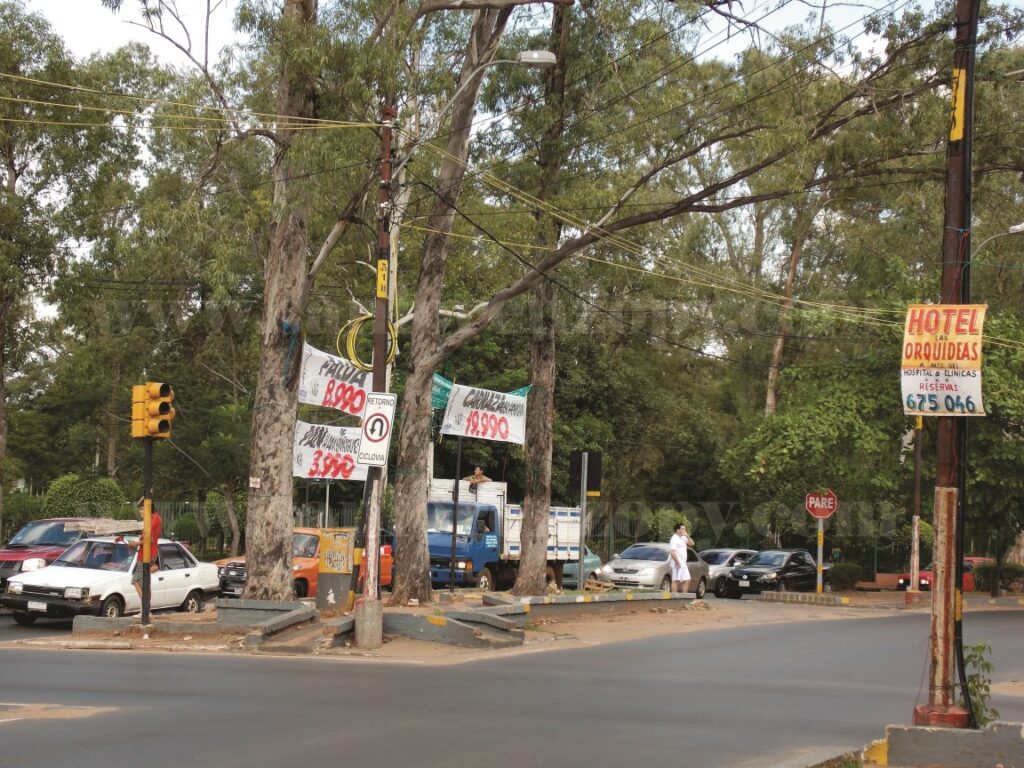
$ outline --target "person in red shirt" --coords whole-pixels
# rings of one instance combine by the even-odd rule
[[[162,518],[156,510],[152,508],[150,516],[151,520],[150,533],[150,555],[151,561],[150,568],[151,572],[159,571],[158,552],[158,542],[162,534]],[[144,552],[143,547],[143,539],[141,535],[134,545],[138,550],[138,556],[132,581],[137,592],[142,598],[143,563]],[[144,519],[144,497],[138,501],[137,510],[140,519]]]

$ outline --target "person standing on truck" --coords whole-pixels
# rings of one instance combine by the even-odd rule
[[[481,483],[487,482],[491,482],[491,478],[483,474],[482,467],[476,466],[472,475],[463,478],[464,480],[469,482],[471,490],[477,490],[477,486]]]
[[[690,575],[687,565],[687,548],[694,542],[688,537],[685,524],[681,522],[676,524],[673,535],[670,540],[672,592],[684,593],[688,591]]]

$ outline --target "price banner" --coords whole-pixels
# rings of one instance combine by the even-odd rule
[[[304,343],[302,353],[302,361],[298,393],[298,402],[330,408],[360,417],[365,406],[371,374],[357,369],[346,359],[326,353]]]
[[[525,444],[526,396],[504,393],[458,385],[453,385],[442,422],[441,433],[487,440]]]
[[[904,410],[907,415],[922,416],[984,416],[981,376],[982,354],[982,332],[987,305],[913,305],[908,307],[902,351],[901,386]]]
[[[361,481],[366,481],[368,467],[357,462],[356,458],[362,433],[360,427],[341,427],[310,424],[296,420],[293,449],[293,475],[297,477]]]

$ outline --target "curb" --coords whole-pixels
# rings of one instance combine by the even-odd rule
[[[834,606],[851,606],[850,598],[825,594],[809,593],[773,592],[761,592],[760,601],[772,602],[795,603]]]
[[[506,630],[502,637],[485,637],[481,630],[472,626],[466,622],[440,615],[392,614],[385,613],[383,619],[383,629],[386,634],[398,635],[415,639],[473,648],[500,648],[523,644],[525,637],[521,629]]]

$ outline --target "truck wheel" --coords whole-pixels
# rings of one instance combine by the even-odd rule
[[[494,578],[490,570],[486,567],[481,569],[481,570],[477,578],[477,588],[486,591],[493,591],[495,586]]]
[[[306,597],[308,593],[308,586],[305,580],[301,579],[294,580],[293,589],[294,597],[297,599],[301,599]]]
[[[14,613],[13,616],[16,624],[20,626],[32,626],[36,622],[37,616],[25,613]]]

